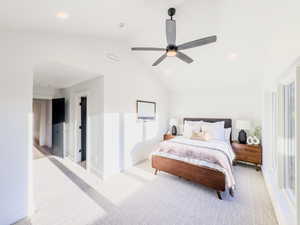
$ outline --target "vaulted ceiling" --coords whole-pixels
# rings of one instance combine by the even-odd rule
[[[78,68],[72,66],[66,65],[56,62],[50,62],[36,65],[33,71],[34,75],[34,86],[57,88],[57,89],[70,87],[74,85],[82,82],[88,80],[99,77],[99,74],[91,73]]]
[[[255,0],[251,1],[215,0],[126,0],[91,0],[87,1],[59,0],[44,1],[36,0],[21,1],[17,0],[3,0],[0,9],[0,30],[17,30],[36,31],[50,33],[61,33],[73,35],[103,37],[114,39],[121,41],[128,45],[128,49],[132,46],[166,47],[165,26],[165,20],[167,16],[167,9],[172,6],[177,9],[175,18],[177,23],[177,42],[181,43],[211,35],[218,35],[217,43],[184,51],[196,61],[189,65],[182,62],[175,58],[167,58],[163,63],[156,67],[150,65],[162,54],[158,52],[131,52],[132,56],[141,61],[146,68],[154,72],[171,90],[202,89],[225,87],[232,88],[250,85],[257,86],[258,83],[262,83],[262,76],[279,73],[293,61],[299,52],[299,47],[296,43],[300,36],[299,27],[299,16],[297,10],[299,3],[291,0],[274,2],[270,0],[262,1]],[[64,20],[56,18],[58,12],[68,12],[69,18]]]

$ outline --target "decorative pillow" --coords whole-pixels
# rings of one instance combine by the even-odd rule
[[[205,132],[201,131],[203,132],[193,132],[192,135],[191,139],[195,140],[206,141],[208,140],[208,138]]]
[[[205,132],[208,140],[219,140],[224,141],[225,139],[225,132],[224,125],[218,124],[203,124],[202,127],[202,131]]]
[[[196,124],[186,123],[184,125],[184,129],[183,136],[186,138],[191,138],[193,134],[193,132],[200,132],[200,128],[201,130],[200,124],[198,124],[194,123]]]

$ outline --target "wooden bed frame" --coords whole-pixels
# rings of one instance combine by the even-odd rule
[[[225,175],[221,172],[217,170],[211,168],[193,165],[185,162],[164,157],[152,155],[152,166],[155,170],[155,176],[158,171],[163,171],[192,181],[206,186],[215,189],[217,193],[218,199],[222,200],[221,192],[225,192]],[[187,121],[198,121],[213,122],[224,121],[225,123],[224,128],[232,128],[232,119],[223,119],[201,118],[184,118],[184,122]],[[229,190],[232,197],[233,195],[233,191]],[[229,140],[232,140],[231,135]]]

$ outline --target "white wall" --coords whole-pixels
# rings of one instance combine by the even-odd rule
[[[78,141],[78,129],[80,125],[80,120],[77,119],[81,117],[80,116],[79,105],[81,96],[87,96],[87,169],[95,173],[100,176],[102,176],[102,166],[101,159],[102,161],[103,141],[103,124],[104,100],[104,77],[101,77],[84,82],[80,83],[69,88],[63,89],[62,93],[65,98],[66,102],[66,155],[74,161],[78,161],[78,151],[80,147],[80,143]]]
[[[104,172],[105,176],[126,168],[148,158],[149,154],[153,149],[154,145],[160,141],[167,128],[168,118],[168,92],[156,79],[156,74],[145,71],[144,66],[136,61],[130,59],[130,54],[123,54],[121,63],[122,73],[114,73],[113,76],[105,77],[104,116],[104,127],[105,131],[104,138]],[[140,100],[153,101],[157,103],[157,121],[144,123],[137,120],[136,109],[136,100]],[[118,161],[111,160],[118,157]]]
[[[30,214],[31,210],[31,190],[32,134],[32,101],[33,97],[32,72],[36,65],[49,62],[56,62],[77,67],[85,71],[103,75],[107,82],[104,91],[105,118],[112,118],[105,121],[105,127],[113,127],[105,145],[106,147],[114,146],[114,140],[119,141],[121,132],[115,128],[123,126],[119,122],[113,119],[115,115],[119,116],[134,113],[136,97],[146,100],[157,100],[160,118],[157,124],[159,129],[155,131],[155,140],[161,139],[166,124],[164,120],[167,116],[167,95],[162,86],[151,77],[156,74],[146,71],[139,63],[135,63],[129,47],[114,41],[91,38],[76,38],[43,34],[34,34],[7,32],[1,32],[0,39],[0,59],[1,64],[0,69],[1,74],[0,79],[1,109],[0,113],[1,123],[4,128],[0,133],[0,148],[2,152],[0,163],[0,175],[1,179],[0,206],[1,215],[0,224],[9,224]],[[128,148],[129,152],[140,143],[139,153],[143,151],[144,147],[148,147],[148,143],[133,137]],[[119,55],[121,63],[113,63],[105,58],[108,51]],[[109,150],[116,154],[121,149],[107,148],[105,152],[105,159],[114,159]],[[108,165],[107,174],[118,171],[114,164],[110,169]],[[137,161],[147,156],[143,154]]]
[[[1,104],[0,117],[2,128],[0,132],[0,147],[1,151],[0,166],[1,189],[0,194],[0,224],[6,225],[12,223],[28,214],[30,209],[29,201],[31,195],[29,186],[31,181],[31,167],[29,160],[32,156],[29,150],[32,143],[32,88],[32,78],[31,67],[24,65],[23,61],[25,56],[21,46],[16,42],[1,33],[0,38],[0,74],[0,98]]]
[[[250,120],[252,122],[252,126],[261,125],[261,104],[262,100],[261,95],[262,91],[259,83],[258,83],[255,90],[250,86],[231,88],[223,87],[209,87],[183,92],[172,92],[170,99],[170,116],[177,118],[180,120],[185,117],[219,118],[229,118],[233,119],[233,128],[236,119]]]

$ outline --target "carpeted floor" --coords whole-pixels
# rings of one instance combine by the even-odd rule
[[[16,224],[49,225],[165,225],[277,225],[274,211],[261,174],[251,167],[239,166],[234,167],[238,190],[237,188],[234,199],[230,197],[227,193],[223,194],[224,200],[218,200],[215,192],[210,189],[162,172],[154,176],[148,160],[124,173],[118,174],[104,181],[100,181],[95,177],[87,174],[85,170],[67,160],[61,160],[53,157],[39,159],[34,161],[35,175],[35,196],[36,210],[30,221],[22,221]]]
[[[34,144],[33,147],[33,158],[34,160],[50,156],[52,155],[49,148],[41,146],[37,145],[39,144]]]

